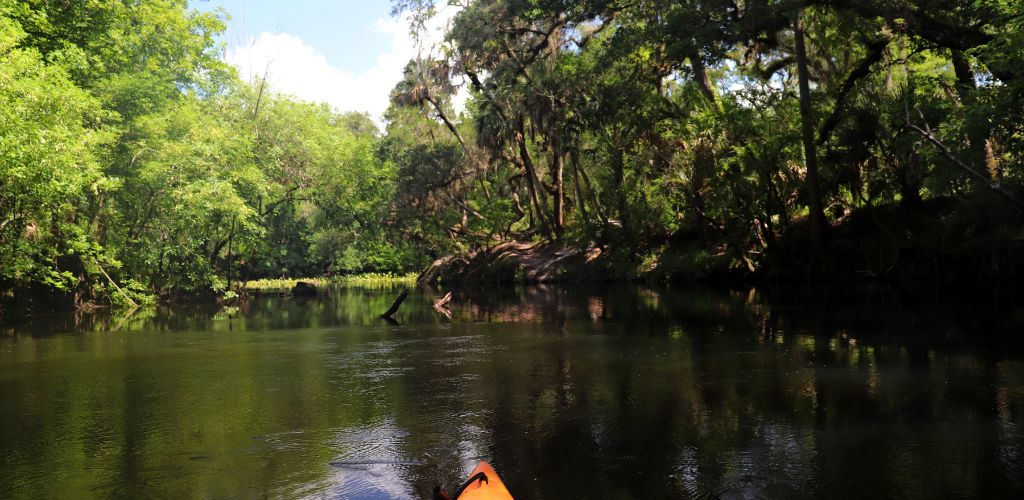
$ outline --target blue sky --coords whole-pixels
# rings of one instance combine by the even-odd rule
[[[365,71],[373,66],[377,55],[387,50],[391,43],[391,36],[373,28],[376,21],[390,17],[391,0],[334,1],[320,0],[278,1],[270,0],[191,0],[190,6],[204,11],[222,8],[232,16],[225,41],[237,44],[262,32],[284,32],[297,36],[325,56],[327,62],[333,66],[355,72]]]
[[[243,79],[258,79],[266,72],[271,90],[314,102],[327,102],[340,111],[365,111],[379,121],[387,107],[390,91],[401,78],[403,68],[411,58],[426,53],[443,39],[443,28],[456,12],[453,8],[443,9],[431,24],[431,31],[426,34],[427,46],[417,46],[410,35],[407,19],[390,17],[391,0],[350,0],[338,1],[316,0],[189,0],[190,7],[205,11],[222,8],[231,16],[223,41],[229,44],[223,59],[236,67]]]

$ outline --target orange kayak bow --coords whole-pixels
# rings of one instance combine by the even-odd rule
[[[434,494],[434,499],[455,500],[513,500],[513,498],[493,468],[486,462],[481,461],[472,471],[468,480],[451,497],[436,487]]]

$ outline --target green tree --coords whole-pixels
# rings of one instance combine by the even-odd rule
[[[16,19],[9,17],[9,9],[1,9],[0,14],[0,249],[0,282],[6,287],[24,286],[33,283],[41,283],[64,289],[73,287],[77,278],[63,263],[67,255],[96,256],[100,251],[88,235],[91,221],[80,213],[89,195],[114,189],[117,183],[102,176],[98,151],[110,142],[111,135],[105,125],[111,117],[102,110],[98,101],[73,83],[66,68],[58,63],[47,62],[36,48],[22,46],[28,36]]]

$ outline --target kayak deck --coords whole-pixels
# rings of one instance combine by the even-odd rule
[[[451,498],[446,495],[440,498],[450,498],[454,500],[513,500],[513,498],[496,472],[487,462],[481,461],[471,472],[467,481]]]

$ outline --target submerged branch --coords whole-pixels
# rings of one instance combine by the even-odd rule
[[[390,319],[398,310],[401,305],[408,296],[408,290],[403,290],[393,303],[389,309],[379,316],[384,319]]]

